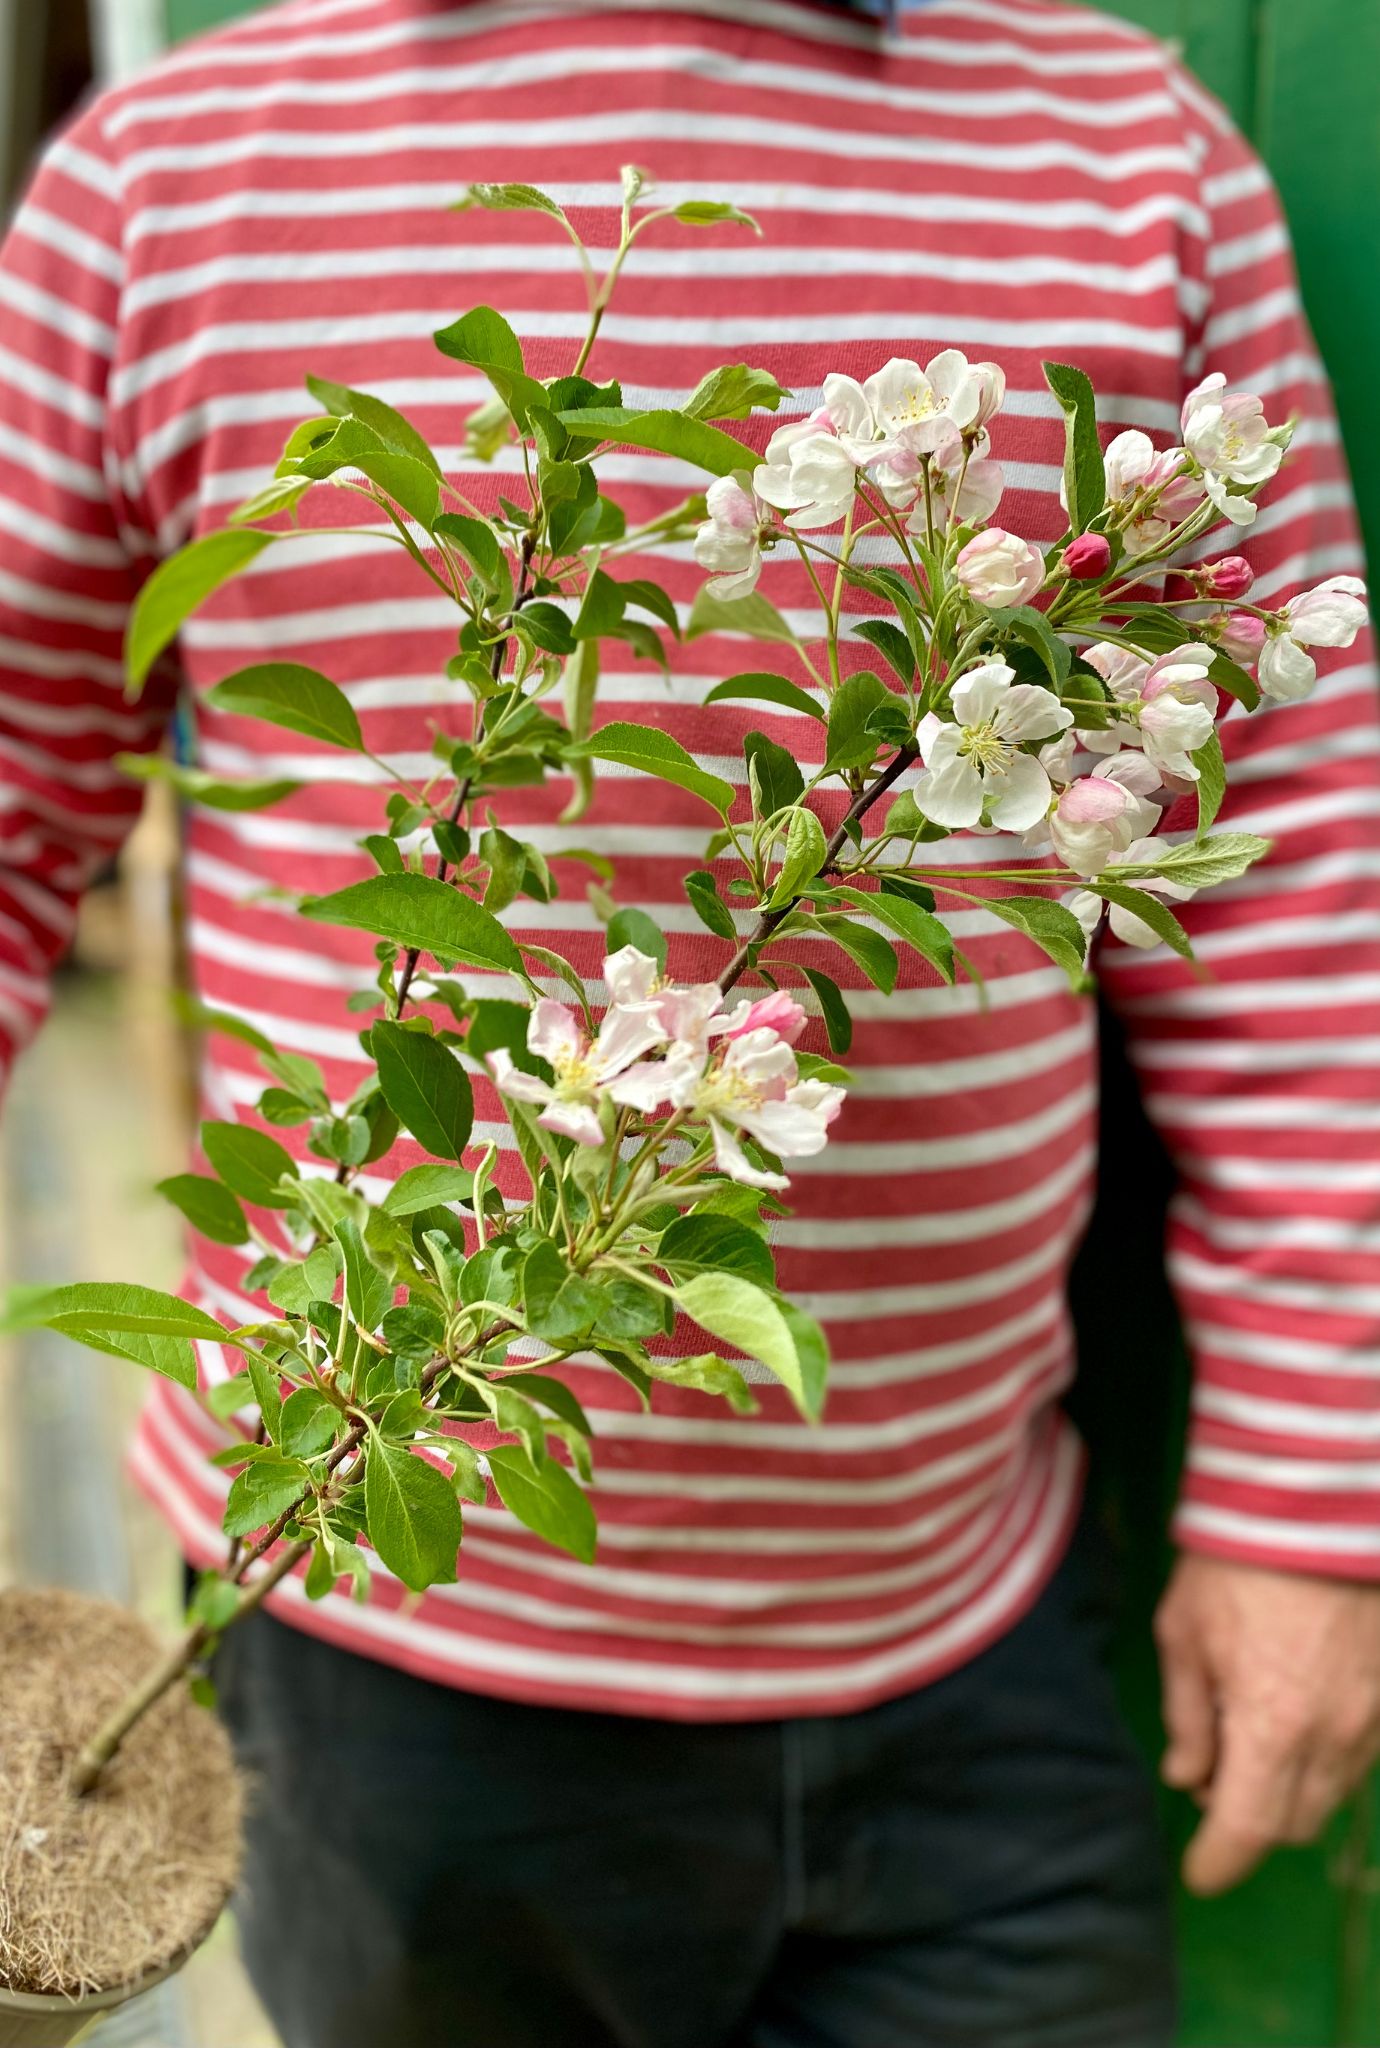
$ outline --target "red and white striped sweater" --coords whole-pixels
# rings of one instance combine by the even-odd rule
[[[932,0],[896,36],[797,0],[715,0],[679,7],[521,0],[288,0],[102,99],[49,153],[0,263],[0,829],[0,1021],[15,1046],[36,1026],[83,880],[118,845],[137,804],[110,757],[157,741],[168,703],[123,704],[118,650],[129,598],[158,556],[220,522],[274,461],[311,369],[403,405],[458,473],[461,415],[485,393],[434,354],[431,331],[476,301],[509,313],[540,376],[566,368],[584,316],[570,249],[537,217],[446,212],[470,178],[537,181],[609,243],[621,161],[652,166],[666,193],[733,197],[763,220],[764,240],[705,230],[640,250],[594,360],[641,403],[685,393],[717,361],[761,362],[811,410],[822,375],[956,346],[1006,364],[1012,393],[997,430],[1008,526],[1053,539],[1061,430],[1038,367],[1052,353],[1094,375],[1109,432],[1135,425],[1172,440],[1182,394],[1210,366],[1306,422],[1248,543],[1265,603],[1359,561],[1343,462],[1268,178],[1226,121],[1147,38],[1058,0]],[[648,1417],[606,1368],[570,1370],[598,1431],[600,1561],[590,1570],[546,1549],[496,1509],[471,1514],[459,1581],[408,1607],[384,1574],[369,1607],[280,1593],[283,1618],[445,1682],[520,1697],[706,1719],[851,1709],[933,1678],[1012,1624],[1056,1562],[1078,1494],[1079,1452],[1056,1404],[1072,1368],[1063,1279],[1087,1209],[1096,1123],[1093,1012],[1018,934],[969,912],[952,921],[989,983],[989,1007],[913,962],[895,998],[855,991],[857,1089],[778,1234],[781,1283],[828,1324],[836,1362],[824,1426],[804,1428],[771,1386],[755,1419],[667,1388]],[[1369,1577],[1380,1567],[1380,784],[1375,679],[1363,646],[1336,658],[1312,701],[1228,722],[1229,821],[1275,840],[1271,861],[1186,910],[1211,981],[1109,942],[1100,966],[1182,1178],[1171,1255],[1196,1355],[1195,1414],[1179,1541],[1229,1557]],[[358,1045],[342,997],[368,975],[368,941],[296,920],[265,888],[332,890],[366,870],[353,842],[379,815],[367,765],[329,782],[310,744],[199,708],[200,757],[215,772],[306,775],[309,787],[268,815],[195,814],[189,852],[192,941],[203,995],[321,1059],[340,1097],[358,1077]],[[326,537],[265,558],[185,632],[184,671],[195,696],[231,668],[279,653],[320,666],[349,689],[373,749],[407,767],[426,758],[452,622],[392,551]],[[557,823],[561,791],[514,793],[508,812],[555,861],[574,838],[617,859],[621,899],[656,909],[678,978],[703,979],[721,964],[679,886],[703,852],[703,812],[663,784],[613,771],[575,832]],[[755,658],[722,636],[684,650],[672,686],[632,661],[606,678],[605,715],[644,718],[741,780],[740,739],[755,724],[808,759],[817,729],[792,713],[700,703],[709,684]],[[184,1395],[158,1385],[137,1448],[137,1470],[193,1554],[215,1555],[222,1479],[202,1461],[216,1434]],[[571,950],[597,997],[601,943],[574,864],[556,906],[514,905],[510,921]],[[694,483],[672,460],[627,454],[607,472],[639,518]],[[217,1039],[204,1080],[211,1115],[246,1115],[260,1083],[246,1048]],[[212,1309],[243,1318],[242,1253],[195,1242],[189,1286]],[[813,594],[791,562],[773,562],[764,587],[808,632]],[[682,550],[646,562],[685,605],[702,579]],[[477,1137],[506,1130],[481,1081]],[[464,483],[483,502],[504,485],[503,464]]]

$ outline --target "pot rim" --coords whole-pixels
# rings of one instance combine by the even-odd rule
[[[163,1966],[124,1986],[104,1991],[71,1996],[60,1993],[26,1993],[13,1991],[0,1984],[0,2013],[7,2012],[50,2015],[62,2011],[98,2012],[112,2010],[157,1987],[179,1971],[190,1958],[184,1953]]]

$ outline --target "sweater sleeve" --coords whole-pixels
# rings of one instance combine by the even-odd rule
[[[1162,952],[1138,953],[1109,939],[1099,962],[1104,986],[1126,1023],[1147,1107],[1175,1159],[1180,1188],[1171,1210],[1167,1253],[1195,1367],[1187,1463],[1175,1530],[1181,1546],[1237,1560],[1366,1579],[1380,1577],[1380,718],[1369,633],[1347,652],[1318,650],[1319,685],[1308,701],[1231,714],[1222,726],[1230,789],[1220,824],[1268,837],[1273,851],[1243,878],[1183,907],[1206,978]],[[1187,383],[1220,369],[1233,386],[1263,395],[1269,417],[1301,421],[1290,455],[1249,532],[1225,537],[1257,570],[1252,600],[1272,608],[1326,576],[1363,570],[1349,486],[1325,379],[1299,306],[1287,233],[1268,175],[1220,114],[1189,105],[1204,128],[1203,194],[1209,229],[1200,253],[1207,317],[1185,364]]]
[[[109,435],[109,387],[117,350],[123,266],[117,179],[101,152],[97,118],[91,113],[50,147],[0,249],[0,1073],[36,1027],[45,1011],[50,971],[71,939],[80,891],[116,852],[139,810],[139,788],[114,767],[115,754],[157,744],[173,694],[163,682],[136,708],[122,699],[121,643],[128,607],[152,551],[121,498],[121,467]]]

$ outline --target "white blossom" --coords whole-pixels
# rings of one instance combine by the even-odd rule
[[[825,1147],[828,1129],[843,1104],[844,1090],[815,1080],[800,1080],[794,1051],[779,1032],[767,1025],[743,1030],[728,1039],[723,1054],[702,1070],[691,1051],[674,1051],[665,1064],[669,1079],[667,1098],[674,1108],[709,1124],[717,1167],[736,1182],[777,1191],[789,1185],[785,1176],[753,1166],[735,1135],[744,1130],[779,1158],[813,1156]]]
[[[1283,630],[1268,633],[1259,655],[1257,673],[1262,691],[1276,701],[1297,701],[1309,695],[1316,683],[1316,665],[1307,650],[1310,646],[1350,647],[1367,619],[1365,584],[1357,577],[1340,574],[1291,599],[1283,608]]]
[[[1267,424],[1261,399],[1253,394],[1227,392],[1225,376],[1221,372],[1208,375],[1189,395],[1182,408],[1182,427],[1186,448],[1202,469],[1205,491],[1224,516],[1243,526],[1253,523],[1257,512],[1251,497],[1228,491],[1229,483],[1254,489],[1276,475],[1284,453],[1283,441]]]
[[[752,490],[746,471],[716,478],[705,494],[708,519],[697,529],[693,552],[697,564],[714,572],[706,588],[718,599],[727,601],[748,595],[756,586],[762,565],[761,532],[763,509]]]
[[[1028,602],[1044,581],[1044,564],[1041,556],[1022,539],[996,526],[975,535],[956,555],[954,576],[970,597],[987,607],[1019,606]]]
[[[833,432],[805,420],[779,428],[771,437],[763,462],[754,472],[753,487],[757,497],[786,514],[786,525],[802,529],[824,528],[842,521],[855,495],[858,468],[845,446]]]
[[[1038,757],[1022,750],[1025,742],[1050,738],[1070,726],[1073,716],[1052,693],[1034,684],[1014,684],[1014,671],[1004,663],[990,662],[967,672],[951,689],[952,723],[930,714],[916,733],[926,770],[915,786],[914,799],[923,816],[956,830],[987,822],[1014,832],[1029,829],[1046,815],[1053,794],[1049,774]]]

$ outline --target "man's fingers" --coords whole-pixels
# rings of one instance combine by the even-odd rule
[[[1274,1844],[1289,1838],[1304,1774],[1310,1760],[1300,1750],[1262,1742],[1254,1731],[1233,1727],[1229,1719],[1223,1728],[1220,1765],[1208,1795],[1205,1814],[1185,1853],[1182,1878],[1190,1890],[1207,1896],[1227,1889],[1247,1876]]]
[[[1206,1785],[1212,1775],[1216,1760],[1218,1735],[1215,1699],[1209,1674],[1192,1647],[1169,1634],[1162,1634],[1160,1651],[1163,1716],[1168,1743],[1160,1764],[1162,1779],[1174,1788],[1192,1791]]]

